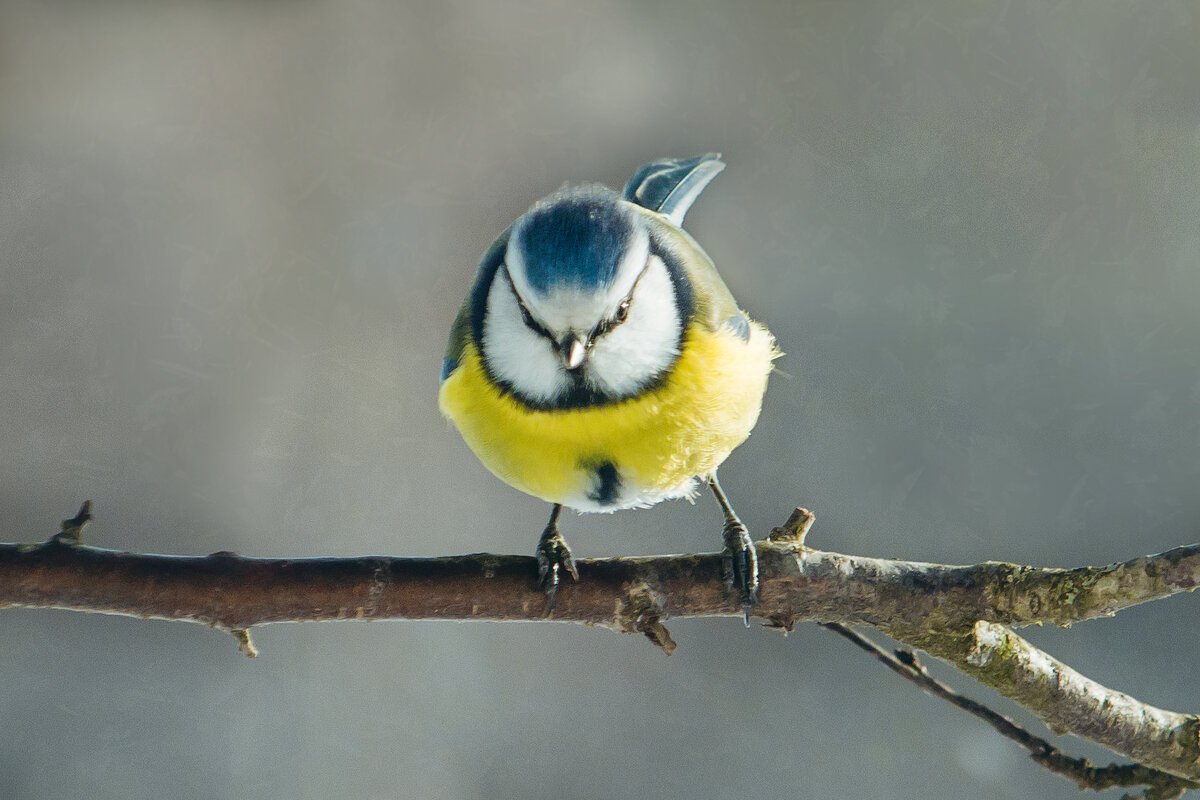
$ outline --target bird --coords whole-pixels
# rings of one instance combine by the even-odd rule
[[[508,485],[552,504],[550,518],[537,544],[538,582],[546,597],[546,616],[553,615],[557,593],[566,575],[579,579],[573,554],[558,526],[562,511],[605,512],[649,506],[671,498],[690,498],[707,485],[723,513],[722,535],[728,584],[741,602],[747,626],[760,588],[755,545],[717,480],[717,467],[748,437],[759,416],[773,362],[780,354],[773,335],[740,308],[707,254],[682,226],[686,212],[725,165],[717,152],[691,158],[655,160],[638,168],[621,193],[599,183],[569,184],[537,202],[503,231],[487,249],[453,324],[442,368],[438,405],[483,465]]]

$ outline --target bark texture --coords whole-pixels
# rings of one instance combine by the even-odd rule
[[[786,630],[807,619],[842,626],[867,625],[949,662],[1040,716],[1054,731],[1086,737],[1165,775],[1151,790],[1158,797],[1175,796],[1200,776],[1200,718],[1150,707],[1125,694],[1103,687],[1029,644],[1007,626],[1038,623],[1066,625],[1195,588],[1200,580],[1200,544],[1100,567],[1048,569],[996,562],[959,566],[860,557],[808,549],[803,540],[813,515],[799,509],[758,548],[761,589],[754,615]],[[40,545],[0,544],[0,605],[55,608],[201,623],[234,633],[241,651],[254,656],[250,628],[270,623],[349,619],[544,620],[547,599],[538,586],[535,558],[486,554],[417,559],[386,557],[280,559],[247,558],[227,551],[193,557],[128,553],[82,545],[81,532],[91,517],[87,504],[55,537]],[[728,585],[722,553],[578,560],[579,581],[561,586],[552,619],[641,633],[669,653],[677,646],[662,622],[673,617],[743,616],[743,605]]]

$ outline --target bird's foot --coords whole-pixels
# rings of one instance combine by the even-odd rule
[[[547,602],[545,616],[552,616],[555,607],[556,595],[564,573],[569,574],[573,580],[578,580],[578,573],[572,553],[554,521],[547,525],[539,541],[536,552],[538,567],[539,584],[545,593]]]
[[[743,606],[745,624],[748,628],[750,624],[750,614],[756,604],[759,585],[757,551],[745,525],[735,517],[726,521],[723,530],[724,547],[729,559],[730,570],[728,575],[731,586],[739,595]]]

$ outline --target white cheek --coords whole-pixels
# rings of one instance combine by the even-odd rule
[[[677,356],[682,323],[679,317],[673,287],[665,265],[656,257],[652,257],[647,271],[638,283],[633,295],[627,320],[598,339],[589,358],[588,381],[605,393],[613,395],[632,395],[673,363]]]
[[[534,401],[545,402],[552,400],[566,387],[567,379],[561,368],[560,360],[548,341],[533,331],[524,324],[521,312],[506,276],[502,272],[497,274],[488,295],[482,347],[484,356],[492,373],[498,378],[509,383],[524,396]]]

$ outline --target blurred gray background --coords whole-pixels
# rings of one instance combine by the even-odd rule
[[[1190,2],[1118,3],[548,2],[0,3],[0,540],[42,540],[87,497],[96,501],[95,545],[191,555],[222,549],[269,556],[531,552],[547,509],[489,476],[436,411],[435,393],[445,335],[485,246],[530,203],[570,179],[621,184],[642,161],[720,149],[730,164],[688,218],[745,308],[772,327],[785,351],[755,434],[721,469],[726,488],[754,532],[763,535],[798,503],[816,510],[812,545],[843,552],[955,562],[995,559],[1064,566],[1120,560],[1200,539],[1200,5]],[[680,649],[671,659],[639,638],[556,624],[336,623],[268,627],[255,634],[263,655],[247,661],[228,637],[194,626],[46,611],[0,612],[0,798],[476,798],[1075,797],[1078,792],[980,724],[904,683],[835,637],[808,624],[787,637],[730,619],[674,622]],[[1031,639],[1092,677],[1166,708],[1198,711],[1196,600],[1185,596]],[[708,498],[611,516],[567,518],[564,531],[581,557],[717,549],[718,512]],[[996,699],[940,664],[933,669],[981,699]],[[1109,754],[1067,738],[1067,750],[1108,761]]]

